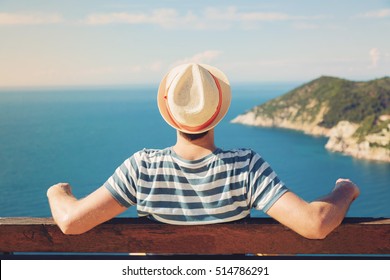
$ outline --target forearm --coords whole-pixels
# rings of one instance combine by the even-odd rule
[[[48,189],[47,194],[48,199],[53,218],[56,223],[61,229],[65,233],[70,222],[72,215],[73,217],[72,211],[76,208],[77,200],[72,194],[70,185],[66,183],[61,183],[54,185]]]
[[[345,181],[343,185],[338,186],[328,195],[310,203],[310,205],[314,211],[316,218],[319,222],[319,229],[321,233],[324,237],[327,235],[338,226],[340,225],[346,214],[351,204],[356,198],[359,195],[357,187],[351,182],[347,182]]]

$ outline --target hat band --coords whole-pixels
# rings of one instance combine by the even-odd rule
[[[201,130],[207,127],[215,120],[219,113],[221,109],[222,105],[222,92],[220,84],[218,80],[213,74],[209,72],[213,78],[215,82],[218,89],[219,97],[219,101],[216,109],[213,115],[207,121],[202,124],[198,126],[189,126],[182,124],[175,120],[170,110],[169,105],[167,101],[167,95],[164,96],[167,110],[169,116],[173,124],[177,127],[181,129],[184,129],[191,132],[196,132]]]

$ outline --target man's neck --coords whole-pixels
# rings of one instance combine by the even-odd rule
[[[187,139],[178,132],[177,133],[177,141],[173,149],[177,155],[187,160],[195,160],[200,159],[208,155],[213,152],[216,148],[214,141],[214,130],[212,129],[204,137],[195,140],[191,140]]]

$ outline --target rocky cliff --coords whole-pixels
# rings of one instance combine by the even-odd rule
[[[278,127],[303,131],[308,134],[330,137],[325,147],[332,151],[339,152],[359,158],[390,162],[390,76],[366,82],[355,82],[333,77],[320,77],[293,90],[277,98],[255,107],[243,114],[236,117],[231,122],[255,126]]]

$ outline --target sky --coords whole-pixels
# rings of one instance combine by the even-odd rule
[[[329,0],[325,1],[305,0],[290,1],[274,0],[207,1],[201,0],[194,1],[176,0],[166,1],[98,0],[68,1],[46,0],[0,0],[0,87],[74,86],[107,85],[158,84],[167,71],[178,64],[192,62],[210,64],[219,68],[228,76],[231,82],[266,82],[309,81],[322,75],[335,76],[352,80],[369,80],[390,75],[390,0]]]

